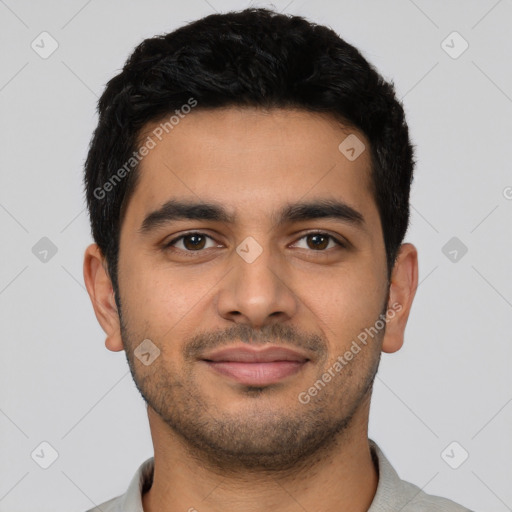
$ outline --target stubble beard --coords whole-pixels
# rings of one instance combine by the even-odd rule
[[[318,463],[340,448],[344,441],[350,442],[350,428],[356,415],[367,414],[374,381],[380,361],[380,350],[375,350],[358,365],[352,363],[338,375],[307,404],[293,403],[287,408],[274,406],[265,408],[266,399],[272,400],[279,390],[268,388],[245,387],[240,391],[255,404],[236,414],[224,414],[202,397],[199,386],[195,384],[191,366],[184,373],[155,362],[148,369],[140,370],[134,359],[135,338],[121,319],[121,332],[129,366],[136,386],[147,405],[156,413],[169,429],[169,435],[178,436],[190,455],[203,467],[224,476],[250,472],[254,473],[287,476],[310,470]],[[322,376],[323,368],[316,377]],[[304,383],[306,388],[313,383]]]

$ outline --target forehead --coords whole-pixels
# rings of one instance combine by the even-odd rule
[[[300,201],[338,199],[360,211],[371,221],[377,214],[371,188],[371,161],[368,141],[360,132],[341,124],[329,115],[289,109],[224,108],[209,110],[197,110],[180,118],[173,125],[156,122],[147,124],[138,136],[140,144],[152,140],[152,148],[139,163],[139,181],[127,208],[125,222],[137,229],[149,212],[163,205],[171,198],[183,198],[193,201],[207,201],[223,204],[234,220],[263,222],[263,216],[275,222],[275,212],[282,209],[282,205]]]

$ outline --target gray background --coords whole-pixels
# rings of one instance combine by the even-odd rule
[[[477,511],[512,511],[512,379],[510,368],[512,352],[511,317],[512,185],[511,160],[512,89],[511,54],[512,5],[510,1],[368,1],[286,0],[273,3],[277,9],[329,25],[355,46],[389,79],[393,79],[406,110],[418,161],[412,195],[412,223],[406,240],[416,244],[420,257],[420,284],[407,329],[405,346],[397,354],[384,354],[375,385],[369,435],[378,442],[401,476],[431,493],[447,496]],[[159,1],[0,1],[0,46],[1,169],[0,208],[3,256],[0,268],[1,355],[0,362],[0,511],[83,511],[124,491],[140,463],[153,453],[144,404],[132,381],[123,352],[108,352],[83,283],[82,268],[84,250],[91,240],[82,189],[83,162],[96,119],[95,105],[106,83],[119,69],[139,41],[213,12],[245,8],[249,2],[215,0]],[[58,49],[45,60],[30,45],[52,49],[44,31],[57,41]],[[41,442],[48,442],[59,456],[46,470],[39,466],[50,463],[52,450]],[[449,467],[460,463],[466,450],[470,456],[456,469]]]

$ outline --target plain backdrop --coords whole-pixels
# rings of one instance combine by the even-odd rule
[[[386,78],[393,80],[405,107],[418,162],[411,196],[412,218],[407,238],[419,249],[420,283],[407,329],[405,346],[396,354],[384,354],[375,384],[370,423],[370,437],[378,442],[402,478],[417,484],[427,492],[448,497],[476,511],[501,512],[512,510],[512,333],[512,282],[510,277],[512,246],[512,37],[512,3],[507,0],[414,1],[410,0],[372,1],[276,0],[274,4],[253,2],[328,25],[361,50]],[[145,38],[171,30],[209,13],[243,9],[250,3],[236,0],[66,1],[0,0],[0,73],[1,145],[0,223],[3,243],[0,273],[1,354],[0,361],[0,512],[80,512],[124,492],[139,464],[153,453],[145,406],[129,374],[124,352],[109,353],[84,286],[82,272],[84,249],[92,242],[82,188],[83,162],[96,121],[96,103],[107,81],[118,72],[135,46]]]

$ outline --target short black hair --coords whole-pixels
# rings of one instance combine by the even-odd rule
[[[299,16],[281,14],[265,8],[249,8],[244,10],[210,15],[165,34],[146,39],[139,44],[127,60],[121,72],[109,81],[98,102],[99,121],[91,140],[85,164],[84,183],[93,236],[107,262],[109,275],[118,301],[118,262],[120,231],[127,203],[134,192],[139,177],[138,152],[142,130],[148,123],[160,121],[174,113],[186,112],[183,108],[208,109],[228,107],[291,108],[330,114],[344,125],[358,129],[370,143],[372,192],[379,212],[385,245],[389,280],[401,243],[409,225],[409,196],[415,162],[402,103],[396,98],[393,82],[385,80],[357,49],[342,39],[331,28],[313,23]]]

